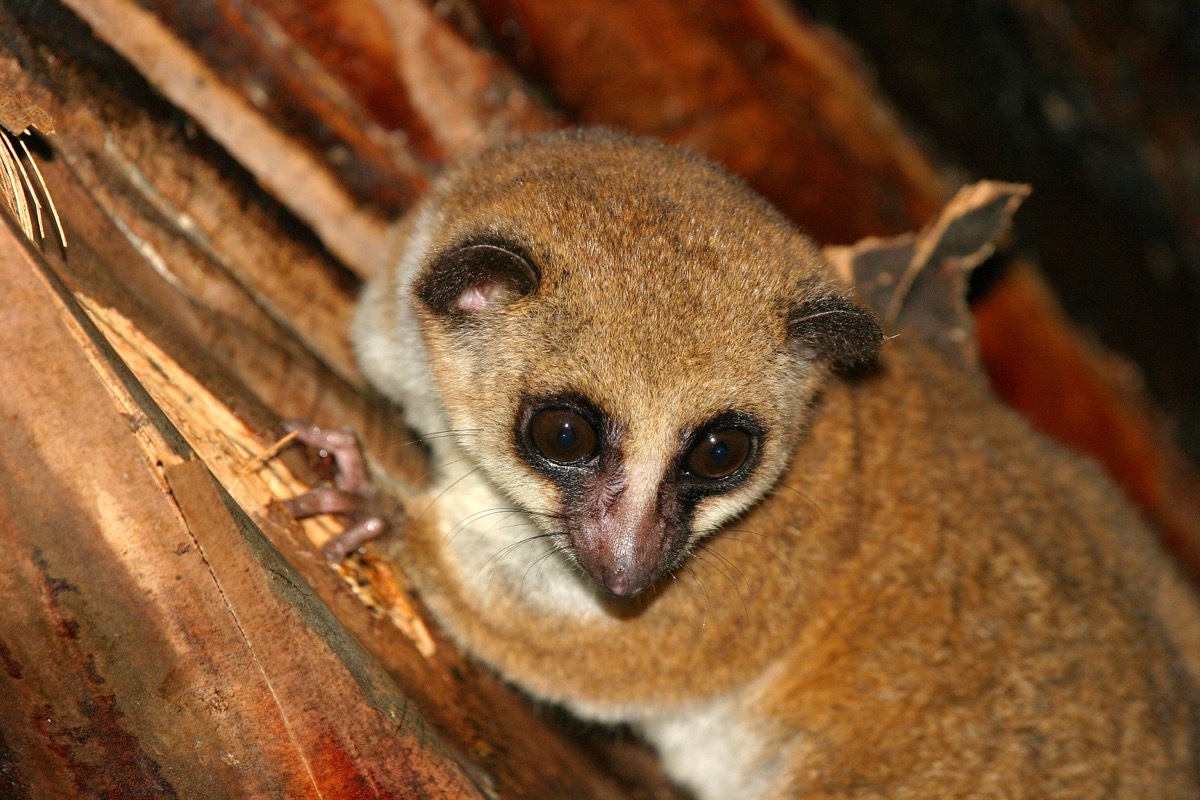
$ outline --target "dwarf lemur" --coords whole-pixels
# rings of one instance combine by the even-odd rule
[[[1200,732],[1197,673],[1200,611],[1147,529],[1098,468],[1044,440],[991,396],[984,385],[902,330],[885,344],[880,324],[837,279],[813,243],[743,184],[693,153],[608,132],[575,130],[496,149],[448,170],[401,224],[398,256],[369,283],[351,332],[364,372],[427,438],[438,477],[399,537],[402,563],[437,618],[462,646],[531,694],[593,720],[627,722],[656,748],[669,775],[700,798],[1200,798]]]

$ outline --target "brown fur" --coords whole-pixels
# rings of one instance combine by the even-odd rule
[[[512,455],[512,418],[521,395],[572,387],[636,427],[630,448],[669,447],[678,430],[728,407],[749,408],[768,422],[761,476],[735,492],[746,511],[701,542],[683,568],[632,600],[605,600],[606,615],[559,614],[528,602],[513,587],[471,588],[436,516],[424,516],[403,533],[404,564],[441,621],[470,651],[537,696],[606,718],[638,718],[640,708],[675,708],[744,688],[738,722],[767,744],[759,764],[765,797],[1194,798],[1200,796],[1200,709],[1196,690],[1200,611],[1143,524],[1095,466],[1041,439],[969,376],[903,334],[887,344],[870,374],[849,378],[794,357],[785,332],[789,307],[834,282],[812,245],[739,185],[690,156],[607,135],[582,134],[504,151],[449,176],[423,207],[438,219],[428,253],[480,235],[516,238],[542,271],[540,288],[463,329],[417,310],[431,372],[455,427],[472,429],[459,444],[520,503],[535,510],[554,506],[554,487]],[[369,300],[357,333],[400,323],[390,295]]]

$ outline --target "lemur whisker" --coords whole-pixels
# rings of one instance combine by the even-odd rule
[[[535,578],[539,575],[542,564],[556,554],[562,554],[561,550],[557,548],[552,548],[531,562],[526,568],[522,576],[519,586],[522,592],[524,591],[525,583],[529,576],[530,571],[536,569],[534,573]]]
[[[734,590],[742,606],[744,615],[749,617],[749,610],[744,596],[736,581],[727,573],[707,558],[712,552],[702,552],[698,551],[691,554],[697,563],[706,566],[711,569],[723,578]]]
[[[814,500],[807,494],[801,490],[783,481],[778,481],[776,487],[786,489],[794,493],[809,504],[822,518],[825,514],[825,510],[818,502]]]
[[[383,444],[379,449],[380,452],[384,452],[390,449],[409,446],[416,444],[420,444],[426,441],[453,437],[460,434],[476,433],[481,429],[453,429],[444,431],[437,431],[426,434],[420,435],[414,438],[403,441],[389,442]]]
[[[551,539],[557,534],[549,533],[540,533],[538,534],[524,538],[518,541],[505,546],[492,555],[481,567],[481,571],[488,568],[494,560],[498,566],[500,561],[510,553],[521,546],[545,539]]]
[[[478,466],[470,470],[442,489],[425,507],[417,516],[414,521],[420,521],[429,510],[444,496],[460,482],[481,469],[482,468]]]
[[[731,559],[715,549],[709,548],[702,548],[697,552],[702,552],[717,559],[729,569],[737,574],[741,581],[748,591],[751,589],[750,583],[743,570]]]
[[[449,531],[444,541],[448,544],[460,533],[475,522],[490,516],[498,514],[506,514],[519,513],[519,509],[499,507],[500,508],[491,508],[475,512],[459,520]],[[482,535],[487,531],[480,531],[479,534]]]
[[[785,571],[791,581],[795,582],[795,577],[787,563],[770,548],[761,543],[747,540],[731,534],[743,534],[767,539],[771,538],[764,533],[747,529],[722,527],[724,528],[715,528],[704,532],[704,535],[711,535],[759,549],[777,562]]]
[[[680,566],[682,570],[688,573],[690,577],[694,580],[702,595],[703,599],[703,612],[699,628],[703,631],[706,627],[709,605],[709,595],[702,581],[694,570],[686,563]]]
[[[550,520],[557,521],[562,518],[562,515],[552,512],[511,507],[496,507],[479,511],[460,519],[450,530],[447,534],[446,543],[450,543],[463,530],[477,521],[493,514],[505,513],[508,515],[523,514],[543,517]],[[522,520],[508,525],[502,525],[498,522],[486,531],[480,531],[480,535],[487,533],[515,528],[525,524]]]
[[[421,475],[420,480],[424,480],[430,477],[436,473],[448,467],[461,462],[470,461],[470,456],[465,455],[458,458],[447,461],[440,464],[432,465],[426,472]],[[463,476],[462,476],[457,480],[461,480]]]

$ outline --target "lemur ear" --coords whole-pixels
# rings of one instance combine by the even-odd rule
[[[823,361],[838,369],[848,369],[867,365],[873,360],[883,342],[883,332],[875,315],[839,294],[827,293],[807,297],[791,310],[787,322],[788,336],[802,357]]]
[[[418,281],[415,292],[417,297],[434,312],[441,315],[470,317],[498,305],[505,305],[520,297],[534,294],[540,283],[539,275],[528,260],[513,248],[491,244],[475,244],[456,248],[436,258]]]

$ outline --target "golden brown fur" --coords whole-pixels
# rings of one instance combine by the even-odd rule
[[[461,433],[434,453],[482,464],[487,483],[455,505],[460,478],[437,488],[432,504],[402,536],[403,561],[439,620],[473,653],[529,692],[595,718],[629,721],[662,749],[668,770],[702,797],[853,798],[1193,798],[1200,797],[1200,711],[1196,690],[1200,620],[1196,604],[1141,522],[1097,468],[1043,440],[993,399],[977,378],[951,367],[911,335],[890,340],[870,373],[851,378],[787,349],[786,306],[833,283],[813,246],[739,185],[689,156],[604,134],[576,134],[501,152],[450,175],[411,220],[404,240],[415,252],[372,286],[355,331],[367,374],[411,407],[428,434],[447,424]],[[512,453],[513,416],[520,397],[565,387],[589,396],[630,425],[630,451],[670,448],[677,431],[733,404],[769,421],[760,476],[716,502],[721,530],[698,539],[684,566],[635,598],[612,599],[590,588],[560,607],[537,601],[538,581],[588,582],[564,561],[544,574],[523,563],[507,576],[479,576],[458,528],[476,497],[500,497],[535,512],[555,508],[555,487]],[[412,300],[410,288],[429,253],[479,235],[513,237],[539,262],[542,283],[535,296],[509,299],[467,327],[448,325]],[[711,731],[728,729],[728,764],[710,764]],[[397,349],[417,341],[429,373]],[[478,534],[480,546],[507,541],[490,528]]]

